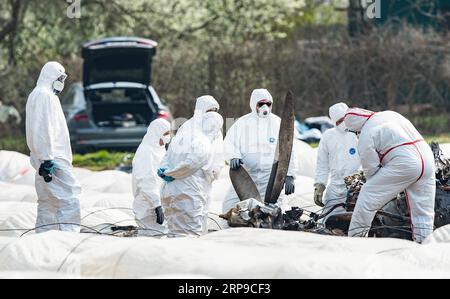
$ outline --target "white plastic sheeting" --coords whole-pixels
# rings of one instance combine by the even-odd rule
[[[18,184],[34,185],[34,181],[35,171],[31,165],[29,157],[23,154],[15,152],[9,151],[0,151],[0,181],[13,183]]]
[[[298,175],[305,176],[313,178],[315,177],[316,168],[317,152],[317,148],[313,148],[305,142],[298,140],[294,140],[294,146],[296,147],[299,172]]]
[[[439,229],[421,245],[406,241],[391,239],[354,239],[285,231],[246,229],[229,229],[211,233],[199,238],[120,238],[92,233],[75,234],[54,231],[38,235],[31,231],[20,237],[26,230],[34,227],[36,212],[36,195],[32,184],[20,185],[11,181],[2,179],[0,183],[0,277],[39,278],[47,277],[54,278],[181,278],[377,278],[399,277],[404,278],[450,278],[450,226]],[[81,199],[83,232],[89,232],[90,228],[109,234],[109,224],[136,225],[131,210],[132,200],[130,175],[116,171],[96,172],[75,168],[75,174],[82,183],[83,189]],[[296,181],[296,194],[283,198],[283,207],[298,206],[313,211],[319,209],[312,202],[314,167],[310,167],[308,175],[299,175]],[[227,167],[213,186],[209,229],[216,230],[224,224],[215,214],[219,214],[223,198],[231,185]],[[18,154],[23,163],[1,160],[4,153],[0,151],[0,175],[5,179],[4,169],[13,172],[26,164],[28,157]],[[314,150],[305,144],[300,144],[304,150],[300,155],[300,164],[314,166],[315,161]]]
[[[396,278],[450,278],[450,252],[448,244],[436,243],[425,245],[418,245],[408,241],[389,239],[355,239],[324,236],[307,233],[249,229],[228,229],[198,238],[158,239],[150,238],[118,238],[85,234],[76,234],[60,232],[52,232],[20,238],[0,238],[0,271],[33,271],[64,274],[84,277],[135,278],[171,275],[198,275],[219,278]]]

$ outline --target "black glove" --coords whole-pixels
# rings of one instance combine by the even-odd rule
[[[162,206],[157,206],[159,207],[155,208],[155,211],[157,218],[156,222],[161,225],[163,224],[164,220],[164,214]]]
[[[45,182],[48,183],[52,181],[53,171],[54,173],[55,166],[54,162],[51,160],[45,160],[40,166],[38,172],[39,175],[43,177]]]
[[[287,176],[285,180],[285,194],[288,195],[293,194],[295,191],[295,181],[293,176]]]
[[[230,160],[230,167],[232,170],[236,170],[240,168],[243,163],[241,159],[235,158],[234,158]]]

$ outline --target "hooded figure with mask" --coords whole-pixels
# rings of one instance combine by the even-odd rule
[[[202,117],[207,113],[214,112],[218,112],[220,108],[218,103],[215,98],[209,95],[205,95],[198,98],[197,97],[195,109],[193,117],[188,120],[178,129],[177,134],[174,138],[174,142],[177,139],[182,137],[185,132],[189,130],[193,130],[197,129],[202,126]],[[223,154],[223,135],[221,130],[213,140],[213,157],[212,161],[210,165],[211,170],[214,175],[212,179],[216,179],[219,177],[221,170],[225,165],[225,160]]]
[[[204,234],[205,230],[204,215],[211,188],[211,170],[209,166],[212,162],[213,156],[213,141],[218,135],[223,125],[223,118],[216,112],[205,113],[201,118],[201,126],[191,130],[184,131],[182,136],[176,137],[169,147],[161,167],[158,171],[159,176],[166,181],[162,189],[161,196],[166,216],[169,234],[174,236],[191,235],[198,236]]]
[[[337,103],[329,108],[329,114],[332,121],[337,127],[327,130],[323,135],[319,144],[318,152],[315,182],[314,201],[319,206],[325,207],[324,212],[326,213],[328,209],[337,204],[341,204],[346,202],[347,189],[344,182],[344,178],[357,172],[361,167],[359,156],[357,150],[358,140],[356,135],[346,131],[345,125],[343,120],[348,107],[345,103]],[[332,213],[343,212],[345,208],[337,208]],[[325,188],[327,193],[324,194]]]
[[[151,236],[167,234],[167,229],[164,223],[164,212],[161,204],[160,193],[163,182],[157,175],[157,171],[166,152],[165,146],[170,140],[170,135],[171,125],[166,119],[157,119],[150,123],[147,132],[137,150],[132,163],[133,167],[132,174],[132,188],[134,197],[133,208],[136,220],[141,229],[139,231],[139,236]]]
[[[414,240],[420,243],[433,232],[434,222],[434,210],[436,186],[435,181],[435,164],[432,151],[421,135],[409,120],[398,113],[391,111],[387,111],[375,113],[364,109],[354,108],[348,110],[344,118],[346,127],[351,131],[359,134],[358,150],[360,155],[362,167],[367,180],[360,192],[353,214],[349,230],[349,236],[366,236],[370,228],[376,212],[404,190],[411,218],[411,227]]]
[[[219,112],[220,107],[216,99],[209,95],[205,95],[196,99],[196,103],[193,117],[188,120],[179,128],[175,137],[172,143],[176,143],[178,139],[182,138],[186,132],[201,128],[202,124],[202,117],[206,114],[212,112]],[[213,152],[212,157],[208,165],[204,166],[205,172],[206,172],[211,183],[219,178],[222,169],[225,165],[225,159],[223,153],[223,135],[221,129],[212,142]],[[208,227],[208,214],[211,198],[209,197],[210,191],[207,191],[208,199],[204,211],[204,228],[206,234]]]
[[[267,89],[256,89],[251,93],[250,106],[252,112],[242,117],[235,122],[228,131],[224,141],[226,159],[230,159],[230,169],[237,169],[241,166],[245,168],[255,183],[262,198],[264,197],[271,173],[277,145],[281,121],[279,117],[271,112],[272,108],[273,98]],[[292,153],[288,171],[285,183],[285,194],[288,195],[294,193],[295,189],[294,181],[297,170],[297,161],[294,146]],[[237,204],[239,200],[234,188],[230,188],[223,204],[223,213],[227,212]]]
[[[72,154],[68,129],[66,121],[58,96],[64,87],[64,81],[67,77],[64,67],[56,62],[47,62],[42,69],[36,86],[28,98],[26,106],[26,134],[27,144],[30,150],[31,165],[37,170],[35,184],[38,200],[36,228],[37,233],[53,230],[58,230],[76,232],[80,232],[80,206],[79,199],[81,191],[80,185],[73,174],[72,161]]]

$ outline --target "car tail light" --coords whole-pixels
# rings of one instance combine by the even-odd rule
[[[160,110],[162,111],[158,111],[157,116],[157,118],[169,119],[170,117],[170,115],[168,111]]]
[[[74,120],[77,122],[86,121],[88,120],[88,115],[84,113],[79,113],[74,116]]]

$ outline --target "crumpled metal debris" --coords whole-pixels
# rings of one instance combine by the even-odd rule
[[[436,178],[438,185],[443,187],[443,189],[447,189],[446,188],[450,190],[450,159],[445,157],[444,156],[442,151],[438,143],[434,142],[430,145],[434,156],[436,169]]]
[[[438,143],[431,143],[431,147],[434,155],[436,168],[436,191],[435,214],[435,226],[438,227],[450,224],[450,159],[445,157]]]
[[[302,215],[304,214],[304,210],[298,207],[293,207],[289,210],[283,213],[280,207],[275,204],[264,204],[254,199],[248,199],[239,203],[233,208],[229,210],[226,214],[220,215],[221,218],[225,219],[230,227],[246,227],[263,228],[285,230],[310,232],[329,235],[344,235],[343,231],[335,230],[337,231],[331,230],[320,224],[317,221],[322,217],[313,213],[309,215],[309,219],[305,220],[301,219]]]
[[[281,208],[276,204],[264,204],[253,198],[251,198],[240,202],[233,208],[225,214],[220,215],[221,218],[225,219],[230,227],[249,227],[260,228],[281,229],[283,224],[283,216]]]

